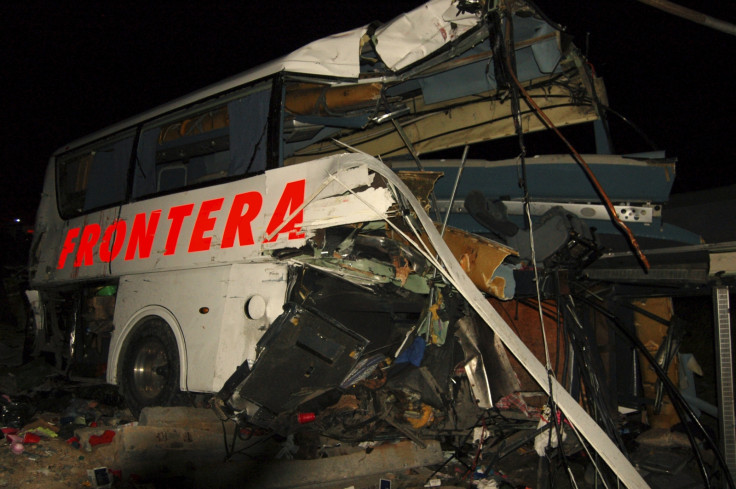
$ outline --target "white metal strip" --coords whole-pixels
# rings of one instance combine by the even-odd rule
[[[716,340],[719,387],[718,391],[719,399],[719,422],[723,457],[732,476],[736,474],[736,417],[734,405],[734,389],[732,343],[729,294],[729,286],[718,286],[713,289],[717,338]]]

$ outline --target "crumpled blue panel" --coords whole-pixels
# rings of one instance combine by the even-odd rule
[[[396,363],[410,363],[415,366],[419,367],[420,366],[424,355],[426,344],[423,337],[416,337],[410,346],[403,351],[401,353],[396,359]]]

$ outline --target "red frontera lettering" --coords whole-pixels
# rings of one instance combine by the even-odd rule
[[[224,230],[221,246],[223,248],[228,248],[233,247],[236,235],[239,237],[239,246],[254,245],[254,240],[251,225],[252,221],[257,217],[261,210],[263,199],[260,193],[254,191],[236,195],[233,202]],[[242,209],[247,208],[244,213]]]
[[[154,210],[151,214],[147,225],[146,222],[146,214],[136,214],[131,231],[130,240],[125,255],[124,260],[131,260],[135,258],[136,251],[138,249],[140,258],[146,258],[150,257],[154,239],[161,213],[161,210]]]
[[[194,203],[185,205],[172,207],[169,211],[168,218],[171,222],[165,248],[164,255],[173,255],[175,252],[184,219],[189,216],[190,216],[194,207]]]
[[[100,224],[93,223],[69,229],[62,245],[56,269],[63,269],[71,256],[73,267],[87,267],[99,263],[111,263],[122,253],[124,261],[151,258],[157,236],[165,235],[162,256],[176,255],[177,250],[186,249],[187,254],[211,250],[213,237],[218,234],[217,229],[221,232],[220,249],[255,245],[252,225],[261,213],[263,205],[263,195],[255,190],[235,195],[225,217],[222,208],[226,198],[217,198],[201,202],[194,218],[195,203],[169,207],[163,226],[160,225],[162,209],[136,214],[130,226],[125,220],[116,220],[103,230]],[[274,242],[280,234],[286,234],[289,240],[302,239],[305,235],[301,230],[305,189],[305,179],[287,183],[280,197],[268,224],[263,242]],[[186,246],[179,246],[179,240],[186,221],[194,219]],[[283,222],[291,216],[290,222]],[[168,231],[164,228],[168,221]]]
[[[267,237],[263,242],[272,242],[276,240],[278,234],[289,233],[288,239],[297,239],[304,238],[304,233],[300,232],[299,226],[303,220],[303,210],[300,210],[289,222],[282,226],[286,218],[296,211],[304,202],[305,184],[305,179],[299,181],[291,182],[287,184],[281,197],[275,209],[266,231]],[[270,240],[269,237],[278,229],[278,231]]]

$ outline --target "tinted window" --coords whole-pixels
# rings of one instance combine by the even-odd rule
[[[270,83],[220,103],[210,103],[208,107],[197,107],[184,113],[157,121],[144,127],[138,144],[133,193],[135,198],[204,185],[233,177],[260,172],[266,170],[267,154],[268,120],[271,94]]]
[[[133,134],[132,132],[104,142],[92,145],[79,151],[60,156],[57,160],[57,190],[60,215],[66,218],[73,217],[97,209],[119,204],[125,200],[127,187],[127,178],[133,143]]]

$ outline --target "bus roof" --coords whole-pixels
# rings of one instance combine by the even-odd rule
[[[278,59],[271,61],[127,119],[65,145],[57,150],[55,155],[141,123],[154,117],[270,76],[283,72],[348,81],[373,81],[377,78],[384,80],[390,79],[402,70],[428,57],[482,23],[481,15],[474,13],[460,12],[452,0],[432,0],[417,8],[399,16],[369,33],[370,24],[348,31],[332,35],[312,42]],[[380,71],[361,73],[360,57],[366,34],[370,35],[375,45],[376,53],[383,63]]]

